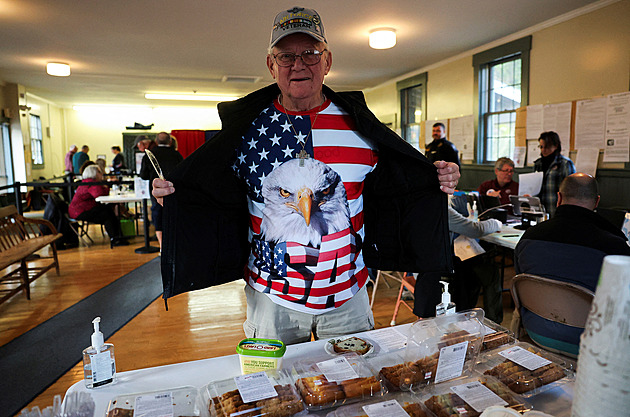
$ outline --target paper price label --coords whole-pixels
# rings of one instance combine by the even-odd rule
[[[463,342],[442,348],[440,352],[436,374],[435,383],[439,383],[445,381],[461,376],[468,346],[468,341]]]
[[[360,377],[359,376],[344,356],[337,358],[321,362],[316,364],[319,369],[324,375],[329,382],[337,382],[352,379]]]
[[[407,345],[407,336],[403,335],[401,332],[394,328],[384,328],[371,331],[367,334],[385,351],[391,351],[403,348]]]
[[[135,401],[134,414],[146,417],[173,417],[173,401],[171,392],[162,392],[164,393],[136,396]]]
[[[391,400],[373,404],[367,405],[362,407],[364,411],[368,417],[408,417],[408,414],[396,400]]]
[[[244,403],[248,403],[274,397],[278,395],[274,387],[266,373],[264,371],[235,377],[234,380],[240,395]]]
[[[537,369],[541,367],[553,363],[546,359],[519,346],[516,346],[509,349],[499,352],[499,354],[507,359],[520,365],[532,371]]]
[[[451,387],[452,391],[473,408],[480,413],[490,406],[500,405],[504,406],[509,404],[501,398],[479,381],[474,381],[474,382]]]
[[[91,355],[90,354],[90,359],[92,374],[92,382],[95,387],[105,384],[109,382],[113,379],[114,367],[112,363],[111,354],[108,350],[107,351]]]

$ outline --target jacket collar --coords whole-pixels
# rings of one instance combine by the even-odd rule
[[[621,237],[627,240],[622,230],[618,228],[595,212],[591,210],[579,206],[568,204],[563,204],[556,208],[554,218],[565,218],[572,221],[579,222],[588,222],[593,224],[597,227],[610,233]]]

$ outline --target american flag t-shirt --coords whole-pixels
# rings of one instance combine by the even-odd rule
[[[252,248],[246,279],[255,290],[268,294],[274,302],[296,310],[318,314],[340,306],[354,295],[367,281],[367,269],[362,261],[361,244],[363,237],[363,206],[362,193],[365,176],[373,170],[378,160],[378,155],[373,145],[354,130],[354,122],[345,112],[329,101],[317,109],[307,112],[286,112],[275,100],[252,124],[236,151],[233,167],[235,174],[247,183]],[[279,172],[296,164],[295,158],[303,147],[313,158],[310,165],[318,166],[327,178],[340,178],[342,183],[337,187],[336,194],[343,194],[343,207],[338,199],[339,209],[333,213],[323,213],[334,201],[324,201],[335,189],[331,187],[317,191],[319,179],[311,181],[304,179],[312,195],[313,206],[310,211],[313,215],[309,227],[301,217],[301,227],[311,232],[313,228],[326,227],[326,222],[333,223],[332,217],[339,216],[339,212],[347,212],[347,226],[332,226],[314,243],[299,235],[289,235],[279,240],[265,240],[274,224],[282,225],[286,218],[269,219],[276,213],[272,209],[273,199],[280,196],[264,196],[264,183],[269,194],[270,181],[275,181],[280,193],[287,193],[295,181],[293,177],[282,179]],[[288,212],[295,222],[297,208],[293,203],[282,203],[277,208]],[[273,170],[291,160],[277,172]],[[270,174],[272,179],[265,183]],[[294,232],[299,234],[299,226]]]

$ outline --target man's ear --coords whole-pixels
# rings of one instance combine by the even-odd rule
[[[600,196],[598,195],[593,209],[597,208],[600,201]]]
[[[561,193],[559,192],[557,192],[558,199],[557,200],[557,207],[558,207],[562,204],[563,198]]]
[[[269,53],[267,56],[266,64],[267,63],[268,70],[269,70],[271,75],[274,80],[276,79],[276,74],[274,66],[274,62],[272,57]]]
[[[332,66],[332,52],[328,50],[326,60],[325,73],[323,74],[327,75],[329,72]]]

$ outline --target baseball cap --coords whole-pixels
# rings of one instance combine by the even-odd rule
[[[323,24],[319,15],[315,10],[301,7],[295,7],[283,11],[277,14],[274,20],[270,43],[270,48],[283,38],[294,33],[304,33],[309,35],[321,42],[327,42],[325,36]]]
[[[139,142],[147,140],[151,140],[148,136],[144,135],[138,135],[135,140],[134,143],[134,147],[136,147],[137,146]]]

